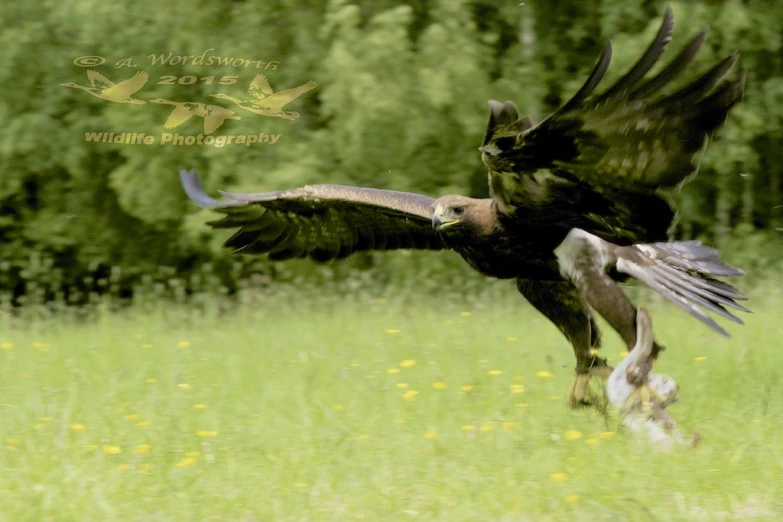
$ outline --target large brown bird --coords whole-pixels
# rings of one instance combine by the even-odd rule
[[[243,253],[267,254],[274,260],[309,257],[319,262],[342,258],[359,251],[401,249],[455,249],[475,270],[492,277],[515,280],[520,293],[559,328],[572,345],[576,358],[576,376],[567,400],[570,407],[585,403],[590,374],[607,376],[611,369],[590,350],[600,346],[600,335],[591,312],[592,307],[618,332],[630,349],[636,344],[636,310],[615,282],[630,276],[640,280],[720,333],[728,335],[703,309],[740,323],[725,307],[749,311],[735,301],[747,299],[734,288],[714,277],[743,275],[741,271],[718,262],[718,252],[695,242],[667,242],[674,211],[656,191],[678,185],[697,170],[699,152],[743,94],[744,78],[722,82],[739,58],[734,53],[682,89],[668,96],[653,96],[688,68],[706,38],[706,30],[699,34],[657,75],[643,81],[671,39],[674,17],[668,8],[659,32],[641,59],[609,89],[598,95],[592,94],[608,68],[612,48],[608,43],[587,81],[567,103],[537,126],[519,116],[513,103],[490,101],[491,116],[481,149],[483,162],[489,169],[489,199],[447,196],[436,199],[413,193],[336,185],[315,185],[268,193],[244,194],[221,192],[229,200],[217,201],[204,194],[194,172],[180,172],[185,193],[199,206],[227,214],[222,220],[209,223],[216,228],[240,228],[225,244]],[[655,344],[651,358],[663,347]]]

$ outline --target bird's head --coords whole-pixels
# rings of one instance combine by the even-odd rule
[[[517,143],[519,137],[532,128],[532,124],[528,117],[520,118],[514,103],[507,101],[502,103],[491,99],[488,103],[490,108],[490,117],[483,142],[479,149],[482,154],[482,160],[487,167],[493,171],[514,170],[508,165],[509,159],[509,152],[513,150]]]
[[[453,231],[465,229],[467,227],[473,227],[483,222],[486,205],[481,205],[489,200],[476,199],[457,195],[451,195],[439,198],[432,205],[432,225],[435,230],[448,233]]]

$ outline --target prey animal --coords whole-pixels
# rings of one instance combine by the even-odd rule
[[[653,332],[650,314],[645,308],[639,307],[637,314],[637,342],[633,349],[618,365],[612,372],[607,381],[607,396],[610,404],[622,414],[624,423],[633,433],[643,436],[651,445],[668,451],[675,445],[695,446],[699,441],[701,436],[696,432],[690,440],[684,438],[672,415],[665,408],[677,401],[679,392],[678,384],[670,376],[652,372],[652,363],[650,356],[653,345]]]
[[[490,116],[480,153],[488,172],[489,198],[450,195],[438,198],[392,190],[325,184],[261,193],[220,193],[227,199],[216,201],[204,192],[194,171],[180,172],[184,192],[198,205],[226,215],[211,227],[238,229],[225,245],[245,254],[268,254],[271,261],[305,257],[322,262],[344,258],[356,252],[399,249],[453,250],[483,276],[514,280],[519,291],[533,306],[553,322],[571,344],[576,358],[576,375],[566,402],[572,407],[588,403],[587,384],[592,374],[607,378],[612,369],[592,351],[600,347],[601,336],[593,314],[594,309],[617,331],[630,350],[636,343],[636,309],[616,282],[635,277],[716,331],[729,335],[707,312],[741,323],[727,308],[749,312],[738,302],[746,299],[736,288],[716,278],[742,275],[742,271],[721,263],[717,252],[696,242],[670,242],[668,232],[675,216],[671,206],[658,190],[677,186],[697,171],[699,154],[743,94],[744,74],[731,80],[727,77],[739,58],[733,53],[678,91],[664,95],[661,90],[689,69],[707,35],[703,30],[654,76],[646,78],[671,39],[674,15],[667,9],[658,33],[639,61],[617,82],[599,95],[593,93],[610,65],[611,47],[608,43],[582,87],[553,114],[535,126],[527,117],[520,117],[513,103],[490,101]],[[650,358],[654,359],[662,347],[654,342]]]

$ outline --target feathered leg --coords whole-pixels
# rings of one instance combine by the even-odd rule
[[[725,307],[747,312],[751,312],[736,301],[748,299],[730,285],[714,278],[716,276],[739,276],[742,271],[719,262],[719,252],[694,242],[657,243],[628,246],[614,245],[582,230],[573,229],[555,252],[563,276],[574,283],[591,307],[606,319],[625,341],[630,351],[636,343],[636,310],[622,290],[606,272],[611,268],[636,278],[716,331],[728,336],[727,332],[703,311],[702,307],[730,320],[742,324],[741,320],[729,312]],[[654,342],[647,362],[652,363],[664,348]]]
[[[590,404],[587,385],[592,375],[608,376],[611,371],[605,360],[591,353],[591,349],[599,349],[601,342],[601,334],[589,309],[577,287],[569,281],[546,281],[518,279],[517,286],[521,294],[539,311],[555,324],[572,345],[576,359],[576,376],[567,399],[568,406],[573,408]]]
[[[590,236],[590,240],[586,239],[581,231],[574,229],[556,251],[561,267],[580,293],[584,296],[591,307],[603,317],[620,336],[626,344],[629,351],[637,344],[637,310],[619,286],[606,273],[606,267],[601,263],[599,253],[590,242],[594,236]],[[654,341],[647,363],[652,363],[665,348]]]

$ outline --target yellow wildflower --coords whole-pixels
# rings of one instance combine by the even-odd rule
[[[180,389],[185,390],[187,391],[192,389],[193,388],[192,385],[191,385],[187,383],[181,383],[177,385]]]
[[[103,452],[108,455],[114,455],[122,453],[122,449],[120,446],[112,444],[104,444],[102,447]]]
[[[9,350],[13,348],[13,343],[6,341],[2,342],[0,342],[0,349],[2,349]]]
[[[438,381],[439,382],[434,382],[431,387],[435,390],[444,390],[448,387],[446,383]]]
[[[190,452],[186,452],[186,457],[195,458],[199,457],[200,456],[200,452],[196,451],[188,451]]]
[[[460,388],[461,391],[467,393],[473,391],[474,387],[473,385],[462,385]]]
[[[190,345],[191,344],[187,341],[180,341],[177,345],[178,348],[181,349],[187,349]]]
[[[344,406],[340,404],[336,404],[332,406],[335,411],[340,411],[344,410]]]
[[[144,349],[150,349],[152,348],[152,344],[143,344],[142,347]]]
[[[157,379],[155,378],[149,378],[144,381],[148,384],[152,384],[157,382]]]
[[[475,432],[475,426],[471,425],[463,425],[461,428],[462,431],[466,433],[471,433]]]
[[[494,431],[495,427],[493,425],[489,424],[485,424],[480,426],[480,431],[487,433]]]
[[[296,483],[294,486],[295,488],[300,489],[305,489],[309,487],[310,486],[306,483]]]
[[[410,390],[405,392],[402,396],[404,400],[410,401],[414,400],[416,396],[419,392],[414,390]]]
[[[607,432],[602,432],[599,434],[600,438],[605,439],[609,439],[613,437],[616,433],[617,432],[611,431],[605,431]]]
[[[388,374],[396,374],[400,372],[401,370],[398,368],[390,368],[386,370],[387,375]]]
[[[488,375],[493,376],[498,376],[503,374],[503,370],[499,370],[495,369],[497,370],[489,370],[487,373]]]
[[[196,463],[196,459],[191,457],[186,457],[175,464],[176,469],[177,468],[185,468],[193,465]]]
[[[424,432],[424,436],[429,439],[433,439],[437,437],[437,433],[435,429],[429,429]]]
[[[526,408],[528,407],[528,403],[519,403],[515,405],[517,406],[515,407],[522,408]]]
[[[127,463],[123,463],[118,465],[118,469],[121,471],[125,471],[129,469],[129,465]]]
[[[76,432],[78,432],[82,431],[87,427],[83,424],[78,423],[74,423],[72,424],[71,425],[71,429]]]
[[[460,316],[465,317],[467,317],[471,315],[471,312],[469,311],[462,311],[461,313],[460,311]]]
[[[551,372],[544,370],[540,370],[536,372],[536,376],[543,378],[548,378],[552,376]]]
[[[415,366],[417,361],[409,359],[407,359],[400,362],[399,366],[403,368],[411,368]]]
[[[507,430],[513,430],[519,427],[519,423],[515,422],[503,422],[503,428]]]
[[[521,384],[515,384],[511,385],[511,393],[516,394],[523,393],[525,390],[525,386]]]
[[[151,446],[152,445],[144,443],[146,444],[141,444],[137,446],[136,453],[140,455],[143,455],[148,454],[151,448]]]
[[[598,438],[592,437],[585,439],[585,443],[590,445],[595,444],[598,442]]]
[[[575,503],[579,501],[580,497],[580,496],[576,494],[572,494],[565,497],[565,501],[569,503]]]
[[[139,428],[146,428],[149,426],[149,422],[147,421],[143,421],[136,423],[136,425]]]
[[[565,439],[571,441],[580,439],[583,435],[581,431],[575,430],[567,430],[565,433]]]
[[[386,334],[393,335],[400,333],[400,330],[398,329],[389,329],[385,330],[385,332]]]
[[[630,353],[627,351],[622,351],[617,354],[621,357],[625,357]]]
[[[193,408],[199,410],[203,410],[207,408],[207,406],[206,404],[198,403],[200,404],[195,404],[194,403]]]
[[[698,356],[693,358],[693,361],[698,362],[702,362],[706,360],[708,358],[705,356]]]
[[[197,436],[204,438],[210,437],[214,437],[218,435],[218,432],[213,430],[198,430],[196,433]]]
[[[505,339],[509,342],[516,342],[518,340],[517,337],[508,337]]]
[[[396,386],[399,389],[404,389],[408,388],[408,384],[406,383],[396,383],[395,387]]]
[[[138,422],[141,417],[139,414],[130,414],[125,416],[125,419],[130,422]]]
[[[561,472],[555,472],[557,473],[552,473],[549,477],[551,481],[560,483],[564,482],[568,480],[568,478],[566,474]]]

